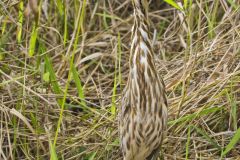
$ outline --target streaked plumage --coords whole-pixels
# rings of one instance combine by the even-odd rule
[[[150,39],[147,10],[148,6],[148,2],[145,0],[132,0],[134,9],[134,24],[132,30],[130,58],[130,70],[127,84],[123,94],[123,96],[119,113],[119,124],[121,147],[123,154],[124,160],[135,160],[156,159],[163,139],[163,133],[166,129],[167,115],[167,102],[164,83],[160,76],[157,73],[153,59],[153,51]]]

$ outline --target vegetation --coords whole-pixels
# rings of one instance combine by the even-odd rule
[[[128,65],[131,30],[133,22],[131,0],[94,0],[62,0],[49,1],[45,0],[18,0],[12,1],[2,0],[0,4],[0,126],[0,159],[82,159],[86,160],[101,159],[121,159],[121,153],[119,147],[117,124],[117,115],[119,100],[128,75]],[[162,151],[166,159],[238,159],[240,152],[240,42],[240,2],[233,0],[186,0],[177,3],[171,0],[162,1],[155,0],[150,2],[149,13],[157,69],[164,78],[168,92],[169,106],[169,116],[167,136]]]

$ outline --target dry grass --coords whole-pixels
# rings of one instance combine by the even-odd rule
[[[26,1],[17,0],[13,1],[2,0],[0,4],[0,112],[0,159],[54,159],[82,159],[86,160],[99,159],[121,159],[118,136],[116,117],[116,107],[119,102],[120,94],[125,84],[128,73],[128,65],[131,29],[133,21],[131,2],[127,0],[88,1],[84,4],[83,0],[64,1],[64,7],[61,0],[53,1],[42,0],[37,4],[32,3],[27,7]],[[240,2],[232,0],[208,0],[184,1],[185,10],[181,12],[162,2],[156,0],[151,2],[150,8],[151,30],[154,38],[155,60],[159,72],[164,78],[168,90],[169,110],[168,134],[163,149],[165,159],[238,159],[240,152],[239,134],[240,120],[240,68]],[[39,15],[36,6],[42,6]]]

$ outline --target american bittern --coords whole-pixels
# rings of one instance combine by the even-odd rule
[[[148,18],[148,4],[147,0],[131,0],[134,8],[134,23],[132,30],[130,57],[130,71],[126,87],[124,91],[124,95],[122,99],[121,108],[119,112],[119,123],[121,147],[123,154],[124,160],[152,160],[157,158],[163,139],[163,133],[166,129],[167,115],[167,102],[164,83],[162,79],[157,73],[153,59],[154,55],[149,33],[150,32]]]

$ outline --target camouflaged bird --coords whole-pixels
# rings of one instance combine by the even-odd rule
[[[167,101],[163,79],[158,75],[153,58],[154,57],[153,48],[150,39],[150,32],[148,18],[148,4],[147,0],[132,0],[134,11],[134,24],[132,28],[131,42],[130,59],[129,61],[130,65],[130,69],[127,84],[124,90],[119,115],[119,122],[120,142],[124,160],[153,160],[157,159],[163,139],[163,133],[166,129],[167,117]]]

